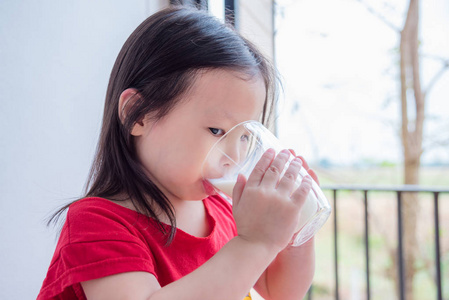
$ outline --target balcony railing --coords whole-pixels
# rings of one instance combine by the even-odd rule
[[[440,251],[440,233],[439,202],[440,194],[445,193],[449,193],[449,188],[445,187],[441,188],[427,187],[412,185],[390,186],[335,185],[337,186],[323,186],[322,189],[332,192],[333,198],[328,200],[333,202],[333,214],[330,219],[333,219],[334,255],[334,277],[335,283],[334,298],[337,300],[341,299],[339,289],[339,276],[338,243],[339,233],[337,223],[337,217],[339,213],[338,206],[338,191],[359,191],[363,193],[364,217],[364,255],[366,288],[366,299],[370,300],[371,294],[370,267],[370,251],[369,238],[370,232],[368,218],[369,213],[368,208],[369,194],[372,192],[390,192],[396,194],[397,236],[398,241],[397,248],[397,264],[399,289],[398,294],[400,300],[405,300],[404,264],[403,225],[402,204],[403,206],[403,193],[428,193],[433,194],[434,254],[435,258],[436,282],[436,299],[443,300],[442,289]],[[306,299],[314,299],[313,288],[311,288],[308,293]]]

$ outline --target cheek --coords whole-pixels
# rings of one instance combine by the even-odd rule
[[[168,146],[166,151],[161,151],[159,159],[160,164],[164,163],[168,174],[165,176],[171,177],[172,184],[191,184],[202,178],[201,170],[203,162],[207,153],[204,153],[198,140],[190,139],[183,141],[179,140],[166,146]]]
[[[159,172],[161,183],[175,195],[181,199],[188,200],[200,200],[207,196],[204,188],[201,169],[202,169],[203,157],[197,152],[190,152],[186,151],[181,153],[176,151],[170,153],[174,160],[167,161],[167,165],[163,172]]]
[[[142,142],[138,147],[140,160],[150,177],[152,177],[165,187],[180,197],[192,198],[204,197],[204,188],[202,184],[202,166],[207,154],[215,141],[209,140],[200,134],[199,136],[186,135],[171,133],[158,134],[155,130],[151,137]]]

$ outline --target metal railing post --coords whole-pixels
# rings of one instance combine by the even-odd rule
[[[439,214],[438,199],[439,193],[435,191],[434,196],[434,207],[435,241],[435,250],[436,276],[437,294],[437,298],[438,300],[442,300],[442,289],[441,272],[440,251],[440,247],[439,226]]]
[[[401,191],[397,191],[397,206],[398,228],[398,264],[399,294],[399,298],[400,300],[404,300],[405,299],[404,292],[404,284],[405,286],[404,280],[404,276],[403,253],[403,241],[402,210],[402,199],[401,195],[402,195]]]
[[[308,291],[307,296],[307,300],[312,300],[312,285],[311,285]]]
[[[335,269],[335,300],[339,300],[339,287],[338,266],[338,240],[337,219],[337,190],[333,190],[333,200],[334,208],[333,212],[334,218],[334,249]]]
[[[370,266],[369,251],[369,234],[368,213],[368,192],[366,189],[364,192],[364,208],[365,228],[365,254],[366,274],[366,286],[367,300],[370,300],[370,269],[369,264]]]

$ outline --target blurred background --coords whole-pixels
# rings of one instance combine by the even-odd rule
[[[317,266],[314,284],[305,299],[449,299],[449,2],[445,0],[384,0],[209,0],[59,1],[1,0],[0,5],[0,196],[0,299],[35,299],[52,257],[57,238],[57,229],[46,226],[46,220],[57,208],[81,195],[93,157],[99,132],[108,77],[119,50],[130,33],[149,15],[171,4],[191,5],[208,10],[222,20],[228,19],[241,33],[257,44],[274,63],[282,76],[283,87],[272,128],[282,141],[302,155],[317,172],[335,212],[316,237]]]

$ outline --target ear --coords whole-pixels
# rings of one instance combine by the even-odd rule
[[[121,122],[124,123],[125,119],[130,107],[132,107],[132,104],[136,101],[140,99],[140,96],[137,90],[132,88],[128,88],[122,92],[119,99],[118,108],[118,114]],[[142,119],[134,124],[132,129],[131,131],[131,135],[138,136],[142,134],[143,132],[144,123]]]

